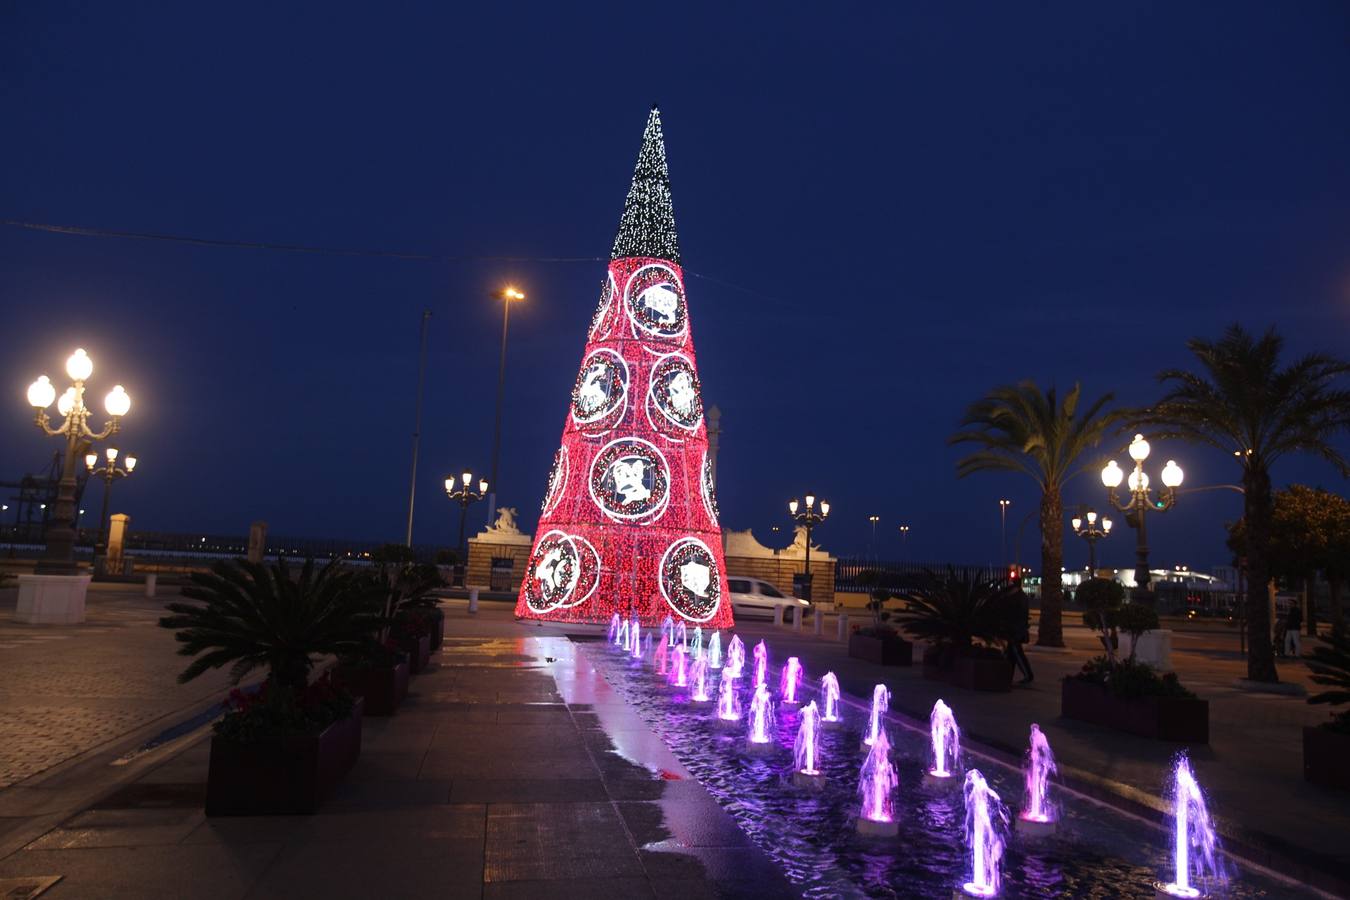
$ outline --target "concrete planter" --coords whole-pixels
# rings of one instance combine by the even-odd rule
[[[429,666],[431,645],[431,637],[428,633],[417,638],[400,638],[397,642],[400,649],[409,656],[410,664],[410,671],[414,674],[420,674],[426,671]]]
[[[855,633],[849,637],[848,656],[880,665],[891,666],[912,666],[913,644],[894,633],[885,635],[870,635]]]
[[[313,814],[360,757],[362,702],[359,698],[350,716],[333,724],[318,735],[278,737],[247,743],[237,743],[214,737],[211,744],[205,812],[207,816],[304,815]]]
[[[1303,764],[1305,780],[1312,783],[1350,791],[1350,736],[1321,727],[1305,726],[1303,730]]]
[[[1102,685],[1070,677],[1062,681],[1061,713],[1064,717],[1084,721],[1148,738],[1189,743],[1208,744],[1208,702],[1198,698],[1150,696],[1134,698],[1115,697]]]
[[[402,660],[394,667],[341,667],[335,672],[337,682],[346,690],[364,700],[364,715],[383,717],[393,715],[407,694],[409,678],[409,664]]]
[[[1001,658],[967,657],[957,657],[951,673],[951,684],[970,690],[998,692],[1009,692],[1012,685],[1013,666],[1008,660]]]
[[[439,650],[443,643],[445,630],[445,612],[438,607],[433,612],[432,630],[430,636],[430,651],[435,652]]]

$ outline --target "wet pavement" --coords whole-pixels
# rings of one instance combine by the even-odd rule
[[[361,760],[330,801],[315,816],[206,819],[201,811],[209,747],[205,732],[188,748],[164,753],[135,780],[111,790],[0,861],[0,878],[62,876],[43,898],[483,897],[681,897],[796,897],[783,875],[565,637],[555,629],[453,617],[446,642],[429,673],[414,678],[410,696],[394,718],[365,720]]]

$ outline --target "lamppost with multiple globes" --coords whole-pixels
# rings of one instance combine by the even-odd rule
[[[907,537],[910,530],[910,526],[906,524],[899,525],[899,531],[902,537],[902,557],[907,557]]]
[[[810,567],[811,538],[813,529],[827,519],[829,512],[829,502],[822,500],[817,504],[817,497],[812,493],[807,493],[804,498],[804,509],[797,499],[792,499],[787,503],[791,515],[798,524],[805,527],[805,553],[804,576],[806,596],[804,598],[808,603],[812,602],[812,585]]]
[[[467,509],[470,504],[483,498],[488,493],[489,483],[487,479],[479,479],[477,492],[473,490],[473,474],[466,470],[462,475],[462,483],[457,489],[455,476],[447,477],[444,481],[446,493],[451,500],[459,503],[461,507],[459,527],[459,540],[460,566],[467,566],[467,560],[465,538],[465,528]]]
[[[1096,561],[1095,548],[1096,542],[1109,534],[1113,524],[1111,519],[1103,517],[1099,519],[1098,515],[1094,510],[1088,509],[1084,517],[1074,516],[1071,520],[1072,527],[1076,535],[1082,538],[1087,542],[1089,550],[1089,572],[1091,577],[1095,577],[1096,569]]]
[[[122,467],[117,466],[118,448],[108,447],[106,451],[106,465],[97,468],[98,454],[91,452],[84,457],[90,476],[102,478],[104,482],[101,512],[99,522],[100,534],[96,557],[106,552],[110,529],[108,515],[110,489],[116,479],[130,476],[135,469],[138,461],[136,456],[126,456]]]
[[[1127,451],[1135,464],[1128,477],[1129,500],[1120,502],[1117,490],[1124,477],[1124,472],[1113,459],[1101,471],[1102,482],[1107,487],[1109,500],[1114,507],[1126,515],[1127,524],[1136,529],[1137,536],[1136,553],[1135,582],[1132,599],[1138,602],[1152,602],[1153,596],[1149,588],[1151,579],[1149,570],[1146,525],[1146,512],[1166,512],[1176,503],[1176,487],[1181,486],[1184,476],[1182,470],[1173,459],[1167,461],[1160,474],[1164,488],[1156,501],[1152,499],[1149,478],[1143,469],[1144,460],[1150,455],[1150,445],[1141,434],[1136,434]]]
[[[69,575],[79,572],[74,558],[76,511],[76,475],[80,457],[94,441],[102,440],[118,432],[121,418],[130,410],[130,397],[121,385],[117,385],[104,397],[105,408],[111,419],[96,433],[87,424],[92,412],[85,404],[86,383],[93,371],[93,363],[84,349],[77,349],[66,361],[66,373],[73,383],[57,399],[56,388],[45,374],[28,386],[27,399],[35,411],[35,425],[48,435],[64,437],[66,445],[54,514],[46,530],[45,538],[46,548],[36,568],[39,573]],[[47,410],[55,400],[63,422],[53,428]]]
[[[1000,566],[1006,568],[1007,564],[1006,557],[1006,516],[1007,510],[1012,501],[1009,499],[1000,499],[998,502],[1000,507],[1001,529],[1001,537]]]
[[[868,517],[872,529],[871,542],[871,552],[875,559],[877,554],[876,543],[876,531],[877,525],[880,519],[878,515],[873,514]]]
[[[496,490],[499,473],[499,460],[501,444],[501,429],[507,342],[509,323],[509,314],[512,303],[525,300],[525,294],[512,286],[508,286],[493,296],[502,301],[503,309],[503,318],[499,364],[499,375],[497,387],[496,406],[490,481],[492,492],[489,500],[488,519],[490,525],[496,510]]]

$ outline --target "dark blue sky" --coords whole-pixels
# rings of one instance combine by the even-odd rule
[[[446,254],[607,257],[650,102],[661,103],[705,399],[725,412],[719,492],[726,527],[785,525],[784,500],[810,487],[835,503],[819,541],[839,553],[866,549],[870,514],[880,514],[881,554],[899,555],[898,523],[911,524],[910,555],[988,562],[999,554],[998,496],[1013,498],[1008,540],[1037,499],[1030,481],[996,474],[956,481],[946,440],[966,403],[994,384],[1029,378],[1146,403],[1159,367],[1187,364],[1186,337],[1217,334],[1230,321],[1279,326],[1293,351],[1350,351],[1350,13],[1344,3],[928,4],[713,6],[446,4],[6,4],[0,16],[0,218],[207,237]],[[54,235],[0,226],[0,379],[9,386],[0,443],[2,477],[38,469],[57,444],[32,428],[22,391],[39,371],[57,375],[68,349],[82,344],[95,359],[94,393],[124,382],[136,401],[121,443],[144,463],[114,502],[142,529],[238,532],[263,517],[277,533],[399,539],[404,527],[419,310],[433,308],[416,540],[453,541],[454,516],[438,485],[445,472],[488,469],[500,310],[487,293],[512,280],[530,295],[513,313],[500,500],[534,519],[605,263],[407,262]],[[1150,528],[1155,563],[1224,563],[1221,523],[1239,514],[1236,493],[1192,496]],[[1184,465],[1190,485],[1236,480],[1233,460],[1175,445],[1155,451]],[[1276,475],[1346,489],[1326,465],[1298,459]],[[1065,501],[1103,501],[1092,472],[1072,485]],[[1105,564],[1130,564],[1128,533],[1102,545]],[[1068,540],[1070,565],[1083,564],[1082,542]]]

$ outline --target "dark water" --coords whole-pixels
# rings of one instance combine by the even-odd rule
[[[842,727],[825,729],[820,740],[821,768],[828,780],[822,791],[792,785],[792,747],[799,721],[796,707],[780,706],[776,718],[777,747],[766,756],[747,753],[745,726],[726,731],[714,721],[715,704],[690,704],[689,690],[672,687],[650,668],[601,643],[582,648],[593,664],[760,847],[776,860],[807,897],[947,897],[969,878],[969,857],[963,838],[964,812],[959,780],[944,789],[925,786],[922,774],[929,763],[928,735],[894,721],[888,723],[899,780],[896,810],[901,832],[894,838],[860,837],[856,832],[858,773],[864,757],[859,748],[867,712],[841,703]],[[1153,881],[1172,881],[1171,834],[1089,801],[1051,789],[1060,815],[1056,836],[1035,842],[1009,835],[1003,864],[1002,897],[1153,898]],[[1228,860],[1227,884],[1207,886],[1212,896],[1234,898],[1311,896],[1310,892],[1237,868]],[[979,767],[1015,816],[1022,803],[1021,774],[1001,765],[966,758],[965,765]],[[749,665],[738,689],[743,709],[748,709],[752,677]],[[802,691],[805,700],[818,699],[813,691]],[[959,722],[959,702],[953,706]]]

